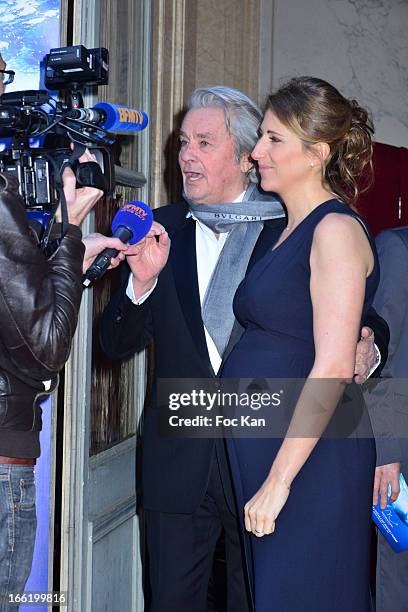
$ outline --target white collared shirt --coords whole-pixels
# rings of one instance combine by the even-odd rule
[[[218,238],[211,229],[206,226],[200,221],[191,212],[187,212],[187,217],[192,217],[196,223],[196,249],[197,271],[200,300],[201,305],[202,305],[207,288],[228,235],[228,232],[219,233]],[[211,364],[215,373],[217,373],[221,364],[222,359],[212,339],[204,325],[206,342]],[[149,297],[156,287],[157,281],[151,289],[138,299],[135,298],[132,280],[132,274],[130,274],[126,294],[135,305],[140,305]],[[232,202],[239,202],[243,201],[245,191],[244,191]]]

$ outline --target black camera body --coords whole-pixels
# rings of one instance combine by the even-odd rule
[[[50,150],[45,148],[26,148],[24,149],[13,149],[5,154],[0,154],[0,171],[9,173],[17,177],[20,187],[20,193],[24,200],[27,210],[51,211],[58,202],[59,198],[55,174],[57,166],[58,173],[62,167],[69,162],[72,155],[72,150],[67,148],[59,148]],[[95,157],[100,170],[98,171],[93,164],[84,164],[74,163],[72,168],[76,176],[77,182],[77,187],[88,186],[96,187],[104,191],[106,195],[111,195],[115,186],[114,175],[114,165],[109,148],[89,146],[89,150]]]
[[[45,86],[50,90],[66,88],[67,82],[83,83],[89,86],[94,85],[104,85],[108,83],[109,60],[109,55],[106,48],[97,48],[89,50],[82,45],[79,45],[70,47],[51,49],[49,54],[46,55],[45,62]]]
[[[106,194],[112,194],[114,187],[114,162],[110,148],[115,139],[103,129],[73,118],[70,110],[84,107],[81,90],[85,86],[96,86],[108,83],[109,55],[105,48],[87,50],[82,44],[78,46],[52,49],[45,59],[45,83],[47,88],[54,90],[66,89],[68,93],[68,102],[53,100],[49,91],[39,90],[5,93],[0,98],[0,139],[6,139],[6,148],[0,155],[0,171],[12,173],[19,179],[20,193],[24,200],[28,215],[37,219],[44,227],[44,231],[52,220],[59,202],[60,174],[64,165],[72,160],[72,151],[69,145],[73,143],[88,148],[97,160],[83,164],[75,162],[70,164],[76,175],[78,187],[86,185],[101,188]],[[49,105],[49,112],[43,109],[45,105]]]

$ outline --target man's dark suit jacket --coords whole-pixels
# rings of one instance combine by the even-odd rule
[[[144,508],[165,512],[191,513],[199,506],[205,494],[214,446],[214,439],[173,439],[162,437],[158,434],[157,406],[155,395],[155,382],[160,378],[208,378],[214,376],[208,353],[201,314],[197,272],[195,236],[195,220],[186,217],[188,208],[184,202],[155,209],[155,219],[166,228],[171,239],[169,260],[159,276],[158,284],[147,301],[137,307],[125,296],[129,270],[124,266],[123,281],[119,290],[113,297],[103,313],[101,325],[101,345],[107,356],[113,359],[127,359],[143,349],[150,343],[154,342],[154,368],[152,400],[145,414],[143,433],[142,459],[143,487],[142,499]],[[283,218],[266,222],[256,244],[249,263],[248,270],[273,246],[287,222]],[[365,323],[374,328],[377,343],[382,353],[386,351],[387,341],[383,342],[382,338],[386,333],[381,322],[376,321],[375,312]]]
[[[373,303],[378,312],[387,319],[390,329],[389,356],[382,373],[383,379],[372,391],[367,403],[372,412],[373,427],[378,436],[377,443],[377,465],[382,465],[402,461],[403,476],[408,477],[408,313],[408,226],[382,231],[376,239],[381,271],[380,282]]]

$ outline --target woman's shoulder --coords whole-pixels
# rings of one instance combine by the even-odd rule
[[[340,207],[328,212],[318,223],[315,230],[315,237],[317,238],[336,235],[342,236],[350,232],[353,234],[360,235],[365,226],[364,223],[357,213],[345,205],[339,202]]]
[[[367,227],[359,215],[354,211],[343,204],[343,208],[338,210],[328,212],[320,221],[316,226],[313,237],[312,251],[324,251],[326,255],[332,253],[336,258],[341,257],[345,257],[350,261],[355,257],[359,258],[364,253],[371,256],[374,246],[373,240]]]

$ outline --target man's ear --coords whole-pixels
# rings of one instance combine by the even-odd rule
[[[242,154],[240,160],[240,167],[242,172],[247,175],[254,166],[254,163],[248,154]]]

